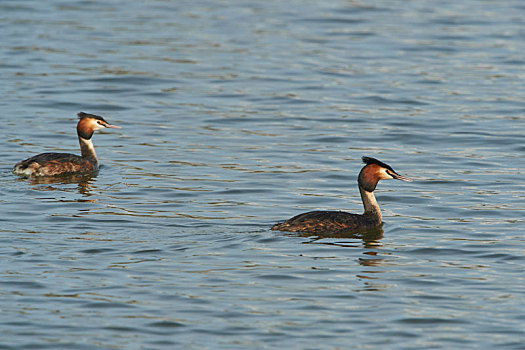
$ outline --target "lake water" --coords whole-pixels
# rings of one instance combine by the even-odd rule
[[[525,4],[521,1],[241,1],[5,1],[0,2],[0,88],[2,109],[0,135],[0,349],[436,349],[525,349],[525,187],[524,183],[525,145]],[[376,192],[384,217],[382,232],[361,236],[315,237],[271,231],[271,224],[312,209],[363,211],[356,182],[363,154],[380,159],[415,182],[381,181]],[[78,111],[100,114],[123,129],[98,132],[93,138],[102,167],[97,176],[43,181],[21,179],[10,172],[15,162],[44,151],[79,152],[74,128]]]

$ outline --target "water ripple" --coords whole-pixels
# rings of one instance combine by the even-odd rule
[[[524,111],[521,2],[514,0],[494,4],[490,2],[386,2],[367,4],[343,1],[321,2],[198,2],[103,2],[11,1],[0,1],[4,50],[0,54],[2,105],[0,180],[1,325],[0,348],[18,349],[231,348],[348,348],[349,338],[355,348],[519,348],[522,342],[523,304],[522,280],[524,187],[522,183]],[[271,231],[272,223],[314,209],[363,211],[356,183],[363,155],[377,157],[416,182],[381,181],[375,192],[385,220],[380,231],[317,236]],[[94,176],[31,180],[18,178],[10,172],[14,163],[43,151],[79,152],[75,129],[77,111],[95,112],[124,127],[117,132],[97,132],[93,139],[102,167]]]

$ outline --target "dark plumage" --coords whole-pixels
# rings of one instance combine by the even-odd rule
[[[79,120],[77,126],[77,131],[81,152],[81,156],[67,153],[60,153],[48,152],[37,155],[17,163],[13,168],[13,172],[21,176],[32,177],[67,175],[93,172],[98,169],[98,162],[91,139],[94,131],[104,128],[121,128],[113,125],[106,122],[103,117],[91,114],[80,112],[78,114]]]
[[[397,179],[405,181],[412,181],[395,172],[389,165],[371,157],[363,157],[362,160],[366,164],[361,170],[358,177],[358,185],[365,210],[363,214],[354,214],[341,211],[313,211],[297,215],[284,222],[275,224],[271,229],[274,230],[311,233],[318,234],[349,232],[354,232],[376,228],[382,224],[382,218],[379,206],[373,193],[379,180],[392,179]]]
[[[90,172],[97,169],[96,165],[90,160],[73,154],[48,152],[37,155],[20,162],[15,167],[15,172],[20,173],[25,173],[29,172],[33,174],[33,176],[54,176],[62,174],[67,174],[83,172]]]
[[[314,234],[352,232],[374,228],[380,225],[373,216],[367,216],[340,211],[313,211],[300,214],[284,222],[275,224],[271,230],[288,231],[295,231],[306,232]]]

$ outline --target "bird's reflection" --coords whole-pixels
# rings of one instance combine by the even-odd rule
[[[361,281],[362,285],[354,290],[356,292],[361,292],[382,291],[388,288],[388,285],[381,281],[381,275],[384,271],[382,265],[386,259],[378,252],[377,248],[382,246],[381,240],[383,237],[384,232],[381,226],[375,229],[359,232],[341,232],[318,234],[315,236],[305,233],[299,233],[300,236],[309,238],[308,244],[320,244],[351,248],[365,248],[362,254],[365,256],[356,259],[360,266],[359,270],[356,275],[357,279]]]
[[[319,233],[314,236],[309,233],[297,233],[298,236],[311,238],[307,243],[334,245],[346,247],[357,247],[363,245],[368,248],[381,246],[382,245],[380,241],[383,237],[384,232],[381,226],[374,229],[359,232],[351,231],[346,232],[344,231]],[[333,240],[337,238],[337,242]]]
[[[76,174],[60,176],[39,177],[25,178],[20,178],[20,181],[29,181],[33,185],[38,186],[34,189],[41,191],[56,191],[60,189],[56,187],[59,185],[77,184],[77,188],[78,192],[82,195],[89,196],[92,183],[98,175],[98,171],[86,174]],[[40,186],[42,185],[49,185],[47,186]]]

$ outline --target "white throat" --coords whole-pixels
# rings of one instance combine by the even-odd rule
[[[95,162],[95,164],[98,164],[98,160],[96,154],[93,143],[90,138],[89,140],[88,140],[79,136],[79,140],[82,158],[83,157]]]
[[[375,197],[374,193],[364,190],[360,185],[359,188],[364,208],[364,215],[371,216],[378,220],[380,224],[382,217],[380,209]]]

